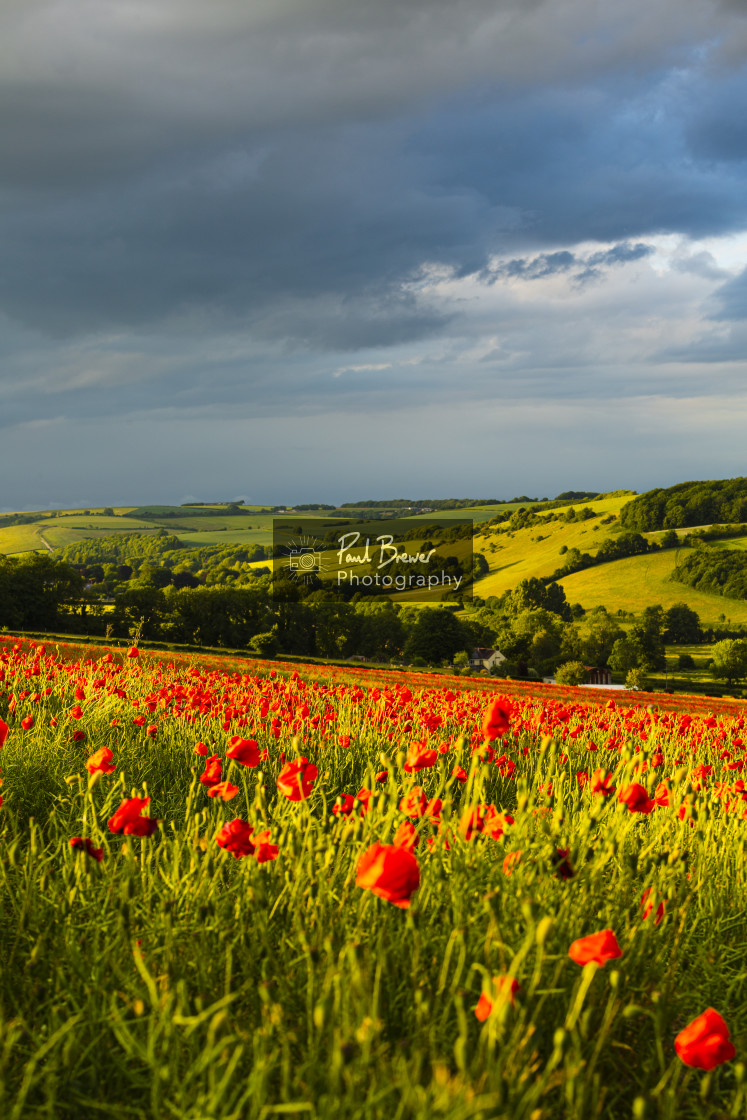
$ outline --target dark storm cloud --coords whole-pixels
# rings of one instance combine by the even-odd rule
[[[0,306],[16,320],[58,336],[168,324],[196,310],[310,347],[351,348],[425,336],[447,316],[418,308],[404,287],[425,263],[438,262],[462,276],[485,268],[491,254],[592,240],[624,242],[665,230],[700,236],[747,224],[747,191],[727,141],[698,155],[716,110],[724,130],[743,134],[742,114],[731,87],[741,74],[707,77],[698,50],[705,9],[717,28],[718,8],[689,3],[631,6],[631,27],[610,38],[605,7],[567,0],[557,4],[512,2],[300,3],[153,4],[145,16],[131,4],[114,5],[109,13],[80,0],[64,25],[55,6],[33,2],[9,19],[0,121],[5,143],[1,180],[6,190]],[[324,324],[313,302],[326,295],[352,302],[350,316],[336,310]],[[688,88],[708,85],[713,111]],[[545,268],[562,267],[566,256],[546,252]],[[26,66],[11,60],[13,42],[27,57]],[[299,301],[309,300],[309,314],[296,316]]]
[[[4,428],[49,418],[61,433],[67,418],[166,417],[175,443],[179,416],[241,417],[367,411],[377,402],[390,411],[424,400],[485,402],[504,394],[545,400],[629,395],[654,376],[649,365],[688,351],[687,331],[676,315],[706,322],[692,344],[703,356],[738,352],[736,334],[717,336],[721,320],[745,318],[747,279],[730,279],[706,251],[675,255],[666,279],[654,278],[653,246],[662,233],[688,241],[747,228],[744,104],[747,88],[745,7],[722,0],[631,0],[622,8],[611,0],[116,0],[12,0],[0,13],[0,422]],[[635,272],[620,301],[613,293]],[[719,284],[716,303],[700,305]]]

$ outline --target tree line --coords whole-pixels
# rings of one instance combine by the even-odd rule
[[[738,477],[725,480],[684,482],[668,488],[657,488],[634,498],[622,508],[620,515],[621,526],[639,532],[646,532],[718,523],[730,524],[747,521],[747,477]]]

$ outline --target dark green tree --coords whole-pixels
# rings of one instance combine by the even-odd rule
[[[459,621],[451,610],[436,608],[423,608],[418,611],[417,618],[407,637],[404,654],[408,660],[418,659],[428,664],[439,664],[445,660],[451,661],[455,653],[465,648],[465,633]]]
[[[664,622],[663,641],[669,644],[695,644],[703,641],[703,635],[698,614],[685,603],[681,602],[669,608],[664,615]]]

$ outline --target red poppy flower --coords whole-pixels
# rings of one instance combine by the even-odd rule
[[[313,785],[318,775],[318,770],[315,764],[309,762],[307,757],[303,756],[284,765],[277,779],[277,789],[290,800],[296,802],[307,799],[312,791]]]
[[[258,863],[263,863],[272,861],[278,857],[279,851],[278,846],[270,843],[270,830],[267,830],[262,833],[255,836],[255,857]]]
[[[196,745],[194,749],[194,753],[198,755],[203,757],[207,757],[208,753],[208,749],[205,743],[200,741]]]
[[[31,714],[21,720],[21,725],[24,730],[29,730],[33,728],[34,724],[34,718]]]
[[[232,736],[228,741],[227,758],[231,759],[248,768],[254,768],[258,766],[260,761],[260,753],[257,742],[251,739],[243,739],[239,736]]]
[[[222,779],[222,763],[220,759],[217,755],[213,755],[206,759],[206,764],[205,769],[199,780],[205,786],[210,786],[218,784]]]
[[[0,718],[0,748],[3,746],[8,736],[10,729],[8,725]]]
[[[352,794],[341,794],[333,807],[333,814],[339,816],[349,816],[354,807],[355,799]]]
[[[73,837],[69,842],[71,847],[75,850],[84,851],[98,862],[102,861],[104,853],[103,848],[95,849],[90,838]]]
[[[575,872],[570,861],[570,853],[569,849],[557,849],[552,858],[556,877],[566,880],[574,877]]]
[[[502,867],[503,872],[506,876],[510,876],[521,861],[522,855],[522,850],[516,850],[511,852],[510,852],[505,856]]]
[[[496,841],[501,839],[507,826],[514,823],[513,817],[509,814],[500,813],[492,804],[477,804],[465,810],[460,819],[459,830],[463,838],[469,842],[476,834],[484,834]]]
[[[126,657],[130,659],[137,659],[140,655],[139,651],[137,647],[134,646],[129,648],[127,652]]]
[[[375,781],[378,783],[383,783],[387,780],[388,776],[388,770],[384,770],[379,772],[375,776]]]
[[[704,1012],[687,1025],[675,1038],[675,1049],[682,1062],[691,1067],[709,1071],[736,1056],[736,1050],[731,1041],[728,1027],[721,1015],[714,1008],[707,1008]]]
[[[422,787],[415,786],[400,800],[399,807],[400,811],[409,817],[414,818],[418,818],[424,815],[427,804],[427,799]]]
[[[112,773],[116,768],[112,761],[114,755],[109,747],[102,747],[87,759],[85,766],[91,776],[98,772],[105,774]]]
[[[605,965],[607,961],[623,956],[622,951],[612,930],[608,929],[579,939],[573,942],[568,950],[568,954],[573,961],[582,966],[592,961],[596,962],[600,967]]]
[[[638,783],[632,783],[618,793],[618,799],[619,802],[627,805],[629,811],[649,814],[655,807],[655,802],[649,798],[646,788]]]
[[[254,856],[259,863],[271,861],[277,857],[279,850],[277,846],[269,843],[270,830],[254,835],[253,827],[245,821],[237,818],[225,824],[216,837],[217,844],[232,854],[236,859],[248,856]]]
[[[142,798],[135,797],[123,800],[119,808],[109,820],[107,825],[112,833],[122,833],[126,835],[149,836],[153,834],[160,820],[140,816],[141,812],[150,804],[150,797]]]
[[[504,754],[495,759],[494,764],[503,778],[512,778],[517,768],[516,763]]]
[[[482,723],[482,732],[485,739],[491,741],[502,737],[509,728],[511,718],[513,713],[511,705],[507,699],[498,698],[485,711]]]
[[[70,709],[70,714],[73,719],[80,720],[83,716],[83,711],[79,704]]]
[[[593,772],[590,785],[591,790],[593,794],[599,794],[606,797],[614,793],[616,787],[612,784],[609,772],[602,768],[598,768]]]
[[[646,888],[641,897],[642,917],[644,921],[650,916],[654,908],[654,902],[648,900],[652,892],[652,888]],[[656,909],[654,924],[658,926],[663,919],[665,912],[665,906],[666,900],[662,899]]]
[[[430,768],[435,765],[438,755],[436,749],[426,749],[420,744],[415,744],[409,748],[404,768],[407,773],[411,773]]]
[[[359,802],[361,806],[361,816],[363,816],[369,811],[371,800],[373,796],[373,792],[365,787],[361,787],[355,796],[355,800]]]
[[[150,837],[156,830],[159,823],[159,819],[144,817],[138,817],[137,819],[125,825],[123,830],[125,835],[132,835],[140,837]]]
[[[654,792],[654,798],[655,804],[661,807],[668,808],[670,805],[670,790],[668,784],[667,779],[662,780],[664,781],[658,783]]]
[[[211,785],[207,790],[207,796],[211,798],[219,797],[224,801],[228,801],[237,795],[239,791],[238,787],[232,784],[228,781],[224,781]]]
[[[224,825],[216,837],[216,843],[237,858],[254,855],[255,844],[253,838],[253,827],[239,817]]]
[[[452,775],[458,782],[462,783],[466,783],[468,779],[468,775],[466,771],[460,766],[455,766],[452,771]]]
[[[384,900],[402,909],[409,908],[412,895],[420,884],[420,874],[418,862],[413,853],[406,848],[375,843],[360,855],[357,867],[356,885],[373,893]]]
[[[405,820],[400,825],[393,839],[393,846],[404,848],[411,851],[419,845],[420,839],[416,831],[414,824],[409,820]]]
[[[475,1009],[475,1016],[480,1022],[485,1021],[489,1016],[495,1004],[509,1002],[515,1007],[515,997],[520,989],[520,984],[513,978],[506,976],[493,977],[491,985],[491,991],[490,995],[482,993]]]

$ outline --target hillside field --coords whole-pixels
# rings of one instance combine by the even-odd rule
[[[707,593],[668,579],[674,569],[677,550],[673,550],[622,559],[567,576],[560,581],[570,602],[580,602],[587,610],[602,604],[612,612],[621,609],[638,614],[649,605],[660,604],[666,609],[678,602],[686,602],[699,616],[703,626],[717,626],[722,615],[733,623],[747,623],[747,602]]]
[[[627,496],[591,500],[587,505],[601,516],[592,520],[568,523],[554,519],[545,525],[521,529],[508,533],[501,527],[488,527],[474,538],[474,549],[485,556],[490,566],[490,574],[481,579],[475,590],[482,598],[503,593],[514,588],[524,578],[549,576],[564,563],[560,548],[577,548],[581,551],[595,553],[604,540],[615,535],[616,522],[600,526],[600,521],[605,517],[619,514],[620,509],[631,497]],[[550,512],[561,516],[572,504]],[[576,503],[573,508],[584,508]]]

